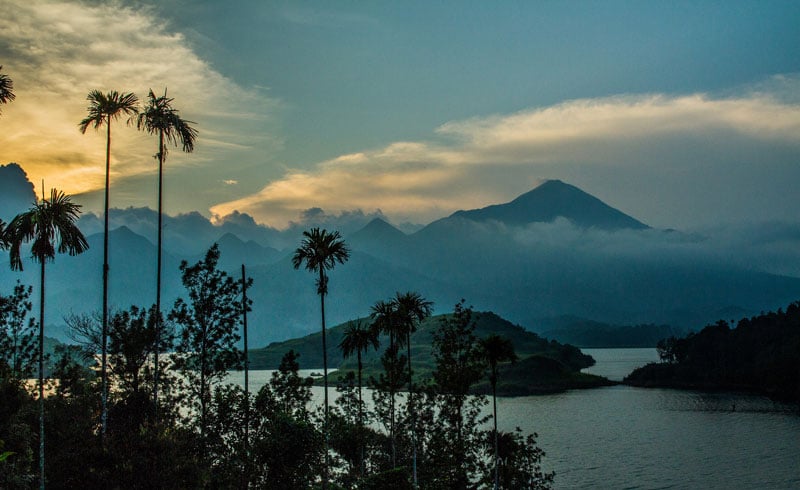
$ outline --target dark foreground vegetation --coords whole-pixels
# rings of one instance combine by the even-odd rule
[[[740,320],[734,329],[724,320],[705,327],[702,331],[680,338],[671,337],[660,341],[657,348],[662,362],[650,364],[636,370],[624,379],[624,383],[635,386],[683,388],[687,389],[744,391],[764,394],[777,399],[800,403],[800,302],[789,304],[786,309]]]
[[[103,432],[103,384],[95,358],[103,343],[100,316],[69,316],[68,321],[79,346],[59,346],[47,362],[50,378],[44,381],[44,404],[39,406],[37,384],[28,382],[38,367],[38,323],[31,318],[30,287],[19,285],[10,295],[0,297],[0,489],[39,487],[40,411],[43,407],[45,445],[44,479],[49,488],[348,488],[371,489],[412,488],[492,488],[496,477],[500,488],[550,488],[554,475],[541,471],[543,452],[536,444],[536,435],[492,430],[488,396],[470,396],[483,382],[481,391],[494,394],[508,371],[502,370],[516,357],[510,342],[500,337],[480,338],[475,335],[476,315],[461,301],[452,313],[427,322],[426,380],[411,382],[416,363],[408,343],[418,324],[430,314],[429,302],[411,292],[377,303],[362,329],[350,328],[330,346],[355,357],[369,350],[379,352],[379,366],[367,382],[357,362],[338,379],[338,397],[328,410],[310,407],[312,380],[298,375],[302,357],[292,349],[284,353],[269,383],[255,393],[225,382],[226,372],[246,366],[245,354],[236,347],[247,302],[242,290],[250,282],[235,280],[217,268],[220,253],[215,245],[198,264],[180,266],[187,297],[178,300],[162,319],[155,308],[132,307],[109,314],[107,347],[108,387],[106,428]],[[158,403],[154,398],[155,370],[153,354],[161,351]],[[372,403],[365,402],[361,387],[370,384]]]

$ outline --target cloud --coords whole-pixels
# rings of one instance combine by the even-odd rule
[[[250,196],[211,207],[211,212],[220,216],[238,209],[274,226],[285,226],[305,209],[316,206],[335,212],[357,209],[368,210],[379,209],[397,221],[426,222],[456,210],[505,201],[535,186],[540,178],[588,175],[594,168],[617,168],[617,174],[647,167],[655,171],[638,178],[657,195],[659,175],[681,174],[679,180],[703,179],[727,168],[745,167],[747,172],[770,172],[770,165],[786,165],[787,155],[796,155],[800,146],[800,105],[779,95],[791,92],[788,87],[800,88],[798,76],[784,76],[738,96],[716,97],[705,94],[673,96],[661,94],[631,95],[569,101],[552,106],[443,124],[429,140],[397,142],[376,149],[345,155],[318,164],[313,170],[294,170]],[[780,86],[780,94],[768,92],[767,88]]]
[[[0,159],[19,161],[35,182],[44,177],[48,186],[56,186],[70,193],[87,192],[104,186],[105,131],[80,134],[76,125],[86,114],[86,95],[91,89],[134,92],[143,100],[151,87],[159,96],[166,87],[182,117],[196,122],[199,134],[194,153],[186,156],[177,150],[170,152],[168,167],[172,171],[186,167],[205,167],[221,161],[241,161],[245,153],[254,149],[267,153],[281,144],[276,128],[275,114],[281,104],[257,89],[243,87],[218,72],[196,53],[185,37],[157,18],[153,9],[127,7],[118,2],[86,2],[9,0],[0,19],[0,55],[5,71],[14,81],[17,99],[3,111]],[[121,121],[113,125],[112,181],[154,172],[155,138],[129,128]],[[194,172],[195,186],[203,185],[201,172]]]

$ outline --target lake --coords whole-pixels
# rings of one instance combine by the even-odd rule
[[[512,430],[518,426],[526,432],[538,432],[539,445],[547,452],[542,464],[545,470],[556,472],[555,487],[561,489],[588,488],[632,489],[800,489],[800,415],[795,407],[774,402],[764,397],[743,394],[695,392],[615,386],[588,390],[575,390],[560,394],[530,397],[504,398],[498,400],[498,422],[501,430]],[[597,360],[597,364],[584,371],[619,380],[636,367],[657,359],[656,349],[583,349]],[[251,372],[251,389],[255,390],[269,379],[270,371]],[[321,404],[323,399],[322,389],[314,387],[314,402]],[[242,373],[232,373],[231,381],[242,382]]]

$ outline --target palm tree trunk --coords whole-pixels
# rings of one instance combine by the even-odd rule
[[[411,354],[411,345],[410,341],[411,333],[411,327],[408,328],[407,335],[408,375],[409,376],[408,387],[409,422],[411,423],[412,433],[412,476],[413,488],[418,488],[417,467],[416,427],[416,421],[414,418],[415,411],[414,402],[414,393]]]
[[[498,490],[499,479],[498,470],[498,441],[497,418],[496,389],[496,373],[493,373],[494,379],[492,383],[493,407],[494,435],[494,490]]]
[[[110,159],[111,131],[111,118],[108,116],[107,123],[106,175],[105,185],[104,226],[103,292],[101,354],[101,440],[104,445],[107,426],[108,379],[107,372],[107,347],[108,325],[108,276],[109,272],[108,255],[109,213]]]
[[[158,213],[157,236],[157,263],[156,306],[156,320],[155,337],[154,360],[154,400],[156,421],[158,421],[159,413],[159,401],[158,397],[159,385],[159,355],[161,332],[161,280],[162,258],[162,190],[164,151],[164,135],[162,130],[159,135],[159,151],[158,155],[159,161],[158,196]]]
[[[327,356],[326,331],[325,312],[325,307],[324,298],[327,288],[325,281],[324,269],[321,266],[319,271],[321,308],[322,340],[323,348],[323,367],[324,389],[324,457],[323,480],[323,490],[327,489],[328,473],[328,420],[329,416],[328,387]]]
[[[39,416],[39,434],[40,438],[39,443],[39,454],[40,490],[45,490],[45,444],[44,421],[44,389],[43,385],[44,377],[44,331],[45,285],[45,258],[41,256],[40,299],[39,354],[38,361]]]
[[[360,476],[363,476],[365,472],[364,463],[365,450],[364,445],[364,427],[363,412],[362,389],[362,368],[363,370],[361,352],[360,348],[357,348],[358,370],[358,383],[359,405],[359,427],[360,435],[359,440],[360,446],[360,463],[359,467],[360,471]]]
[[[397,355],[394,346],[395,343],[394,338],[394,333],[390,331],[390,350],[392,354],[390,376],[390,434],[391,446],[392,468],[396,468],[395,427],[395,393],[394,376],[396,367]]]
[[[249,489],[249,473],[250,469],[249,442],[250,411],[249,402],[249,356],[248,345],[247,300],[247,285],[245,268],[245,264],[242,264],[242,304],[243,326],[244,373],[244,388],[245,392],[244,407],[245,412],[244,417],[245,428],[244,433],[244,483],[243,488]]]

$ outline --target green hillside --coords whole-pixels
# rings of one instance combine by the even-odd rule
[[[580,369],[594,365],[594,359],[584,354],[576,347],[545,339],[490,312],[482,312],[475,315],[476,323],[475,334],[479,339],[495,333],[511,340],[519,360],[515,365],[503,366],[501,370],[501,382],[498,388],[504,395],[519,395],[558,391],[571,388],[591,387],[609,384],[605,378],[579,373]],[[321,333],[315,333],[301,338],[273,343],[264,348],[250,351],[251,369],[275,369],[286,352],[293,350],[300,354],[299,361],[303,369],[322,369]],[[444,315],[428,318],[412,336],[412,353],[413,367],[417,382],[425,382],[434,367],[432,352],[433,333]],[[338,346],[342,339],[346,323],[328,329],[328,368],[338,368],[341,373],[356,369],[356,359],[343,359]],[[381,371],[380,356],[388,342],[388,338],[382,336],[379,350],[367,353],[364,359],[364,377],[375,376]],[[477,391],[483,392],[489,387],[477,385]],[[334,383],[338,376],[334,374],[331,378]],[[368,323],[369,319],[356,320]]]

